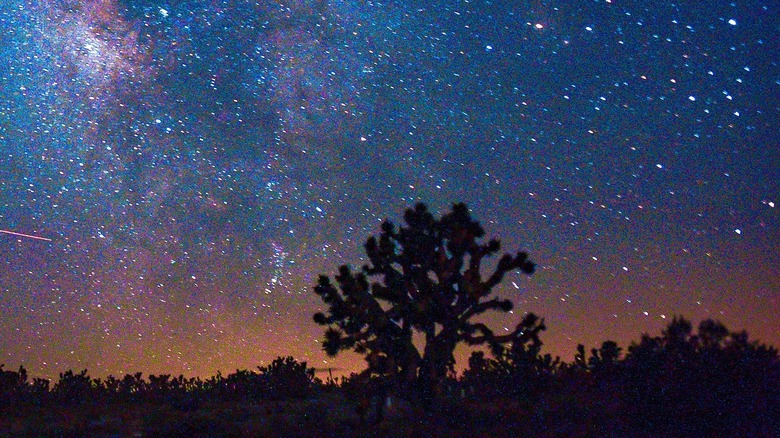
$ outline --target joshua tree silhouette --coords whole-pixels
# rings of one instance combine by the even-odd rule
[[[398,228],[388,220],[383,223],[380,235],[368,237],[364,247],[370,262],[355,274],[348,266],[341,266],[335,278],[338,289],[327,276],[321,276],[314,290],[328,306],[328,313],[316,313],[313,318],[317,323],[328,327],[325,332],[324,350],[331,355],[350,349],[365,355],[371,371],[389,378],[393,383],[402,385],[413,383],[429,398],[454,364],[453,352],[459,343],[474,345],[488,344],[495,352],[500,352],[505,344],[529,342],[532,338],[528,324],[522,322],[510,333],[498,336],[485,324],[473,321],[474,317],[494,310],[508,312],[514,307],[510,300],[490,297],[494,289],[509,271],[518,270],[526,274],[532,274],[535,266],[524,252],[503,255],[490,275],[484,278],[481,271],[483,260],[500,252],[500,241],[493,239],[484,244],[479,240],[486,234],[479,223],[472,218],[465,204],[455,204],[450,212],[436,220],[423,203],[405,211],[406,226]],[[424,344],[419,350],[413,341],[413,333],[421,334]],[[379,280],[369,285],[369,277],[375,277]]]

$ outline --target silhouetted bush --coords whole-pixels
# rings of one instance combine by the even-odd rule
[[[737,435],[770,436],[780,431],[780,364],[777,350],[755,342],[749,342],[746,333],[731,333],[719,322],[705,320],[699,325],[698,334],[693,335],[691,323],[682,318],[675,318],[663,332],[661,337],[643,336],[640,342],[631,345],[623,365],[624,371],[623,386],[628,413],[638,426],[654,433],[671,430],[690,436]]]
[[[222,379],[220,374],[216,387],[211,389],[218,392],[218,399],[227,400],[258,400],[264,397],[266,390],[265,378],[259,373],[247,370],[237,370],[235,372]]]
[[[93,386],[93,380],[88,376],[86,368],[77,374],[70,370],[59,374],[59,380],[54,386],[52,390],[54,396],[57,401],[64,404],[79,404],[94,401],[100,388]]]
[[[303,362],[299,363],[293,358],[289,356],[285,358],[278,357],[269,365],[265,367],[258,367],[262,378],[263,386],[263,395],[271,399],[302,398],[309,396],[315,384],[315,370],[312,368],[307,368],[307,363]]]
[[[26,369],[22,366],[16,371],[3,370],[4,364],[0,364],[0,407],[15,403],[25,398],[29,391],[28,378]]]

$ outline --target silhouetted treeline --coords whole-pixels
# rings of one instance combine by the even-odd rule
[[[145,402],[166,403],[185,409],[194,409],[203,401],[232,401],[275,400],[293,398],[304,398],[310,395],[316,386],[323,384],[314,378],[314,368],[308,368],[305,362],[300,363],[291,357],[278,357],[267,367],[258,367],[258,371],[240,370],[226,376],[220,373],[205,380],[198,377],[186,378],[182,375],[173,378],[170,374],[149,375],[148,380],[144,379],[141,372],[126,375],[120,379],[110,375],[104,379],[90,377],[86,369],[76,373],[70,370],[60,374],[59,379],[51,388],[49,380],[37,378],[30,382],[25,367],[20,367],[18,371],[6,371],[0,364],[0,408],[16,403],[79,405],[100,402]]]
[[[40,378],[30,380],[23,366],[16,371],[0,370],[0,419],[4,413],[20,416],[27,405],[35,415],[53,409],[79,411],[94,406],[166,406],[167,412],[204,412],[217,404],[265,410],[270,418],[277,414],[266,403],[286,403],[288,413],[298,404],[303,417],[284,420],[285,431],[306,435],[319,433],[358,434],[367,427],[390,434],[411,433],[428,430],[470,434],[581,436],[780,436],[780,360],[777,349],[748,339],[746,332],[731,332],[716,321],[704,320],[695,333],[690,321],[675,317],[659,336],[644,335],[625,350],[610,340],[587,352],[581,344],[572,363],[543,354],[539,336],[506,349],[496,356],[479,351],[473,353],[463,375],[446,377],[438,404],[420,403],[420,397],[411,390],[403,393],[393,392],[393,384],[369,370],[340,379],[316,379],[312,368],[289,357],[276,359],[268,366],[205,379],[151,375],[145,380],[141,373],[103,379],[89,377],[87,371],[62,373],[56,384]],[[229,415],[212,414],[207,427],[233,427]],[[324,422],[321,430],[298,431],[298,425]],[[262,431],[275,430],[272,419],[262,424]],[[190,423],[186,416],[177,419],[177,429]],[[239,418],[235,424],[247,425],[247,420]]]
[[[486,358],[482,352],[474,352],[469,361],[469,368],[457,384],[474,399],[513,399],[525,402],[542,425],[563,429],[562,433],[572,433],[565,427],[579,425],[587,428],[573,431],[597,435],[632,434],[640,430],[658,436],[780,436],[780,361],[777,349],[748,339],[746,332],[731,332],[721,323],[711,320],[703,320],[694,334],[690,322],[683,318],[674,318],[660,336],[643,335],[640,341],[631,344],[626,353],[613,341],[606,341],[586,355],[584,346],[580,345],[573,363],[565,363],[540,353],[540,342],[509,351],[496,358]]]

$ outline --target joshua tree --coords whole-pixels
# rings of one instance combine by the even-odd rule
[[[454,364],[453,351],[460,342],[472,345],[488,344],[494,352],[500,353],[506,343],[525,343],[532,339],[528,324],[519,323],[512,332],[498,336],[485,324],[473,320],[486,312],[495,310],[507,312],[513,308],[511,300],[489,297],[507,272],[517,270],[530,275],[535,268],[525,252],[504,255],[498,260],[492,273],[485,278],[481,271],[483,261],[500,251],[500,241],[493,239],[484,244],[479,241],[486,234],[479,223],[472,219],[465,204],[454,204],[451,211],[437,220],[422,202],[404,213],[405,227],[398,228],[389,221],[384,221],[379,237],[369,237],[364,246],[370,263],[355,274],[348,266],[342,266],[335,277],[338,289],[327,276],[321,276],[314,290],[329,307],[328,312],[313,315],[316,323],[327,326],[323,348],[330,356],[349,349],[365,355],[372,372],[390,377],[394,382],[417,382],[428,394],[435,389]],[[419,351],[413,340],[414,332],[423,342]],[[376,277],[377,281],[369,285],[369,277]]]

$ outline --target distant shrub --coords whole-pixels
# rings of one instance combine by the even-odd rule
[[[316,371],[312,368],[307,368],[307,362],[297,362],[293,357],[289,356],[284,358],[278,357],[269,365],[265,367],[258,367],[262,379],[264,396],[272,399],[303,398],[307,397],[311,392],[315,383],[314,375]]]
[[[92,380],[87,373],[86,368],[77,374],[70,370],[59,374],[59,380],[54,386],[52,390],[55,399],[61,403],[66,404],[80,404],[93,400],[96,392]]]
[[[654,433],[671,430],[690,436],[775,436],[780,429],[780,359],[777,349],[749,340],[746,332],[731,332],[719,322],[711,320],[702,321],[695,335],[692,329],[692,324],[683,318],[675,318],[659,337],[643,336],[640,342],[630,345],[626,359],[621,363],[622,375],[609,376],[615,381],[621,377],[628,415],[640,427]]]
[[[27,376],[26,368],[20,366],[19,371],[13,371],[3,370],[4,364],[0,364],[0,407],[13,403],[23,397],[27,391],[28,387]]]

